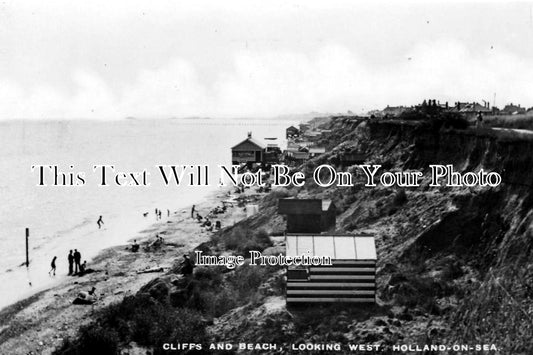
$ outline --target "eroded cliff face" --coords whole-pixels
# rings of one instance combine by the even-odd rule
[[[268,299],[262,304],[234,310],[216,321],[217,337],[237,340],[272,339],[281,342],[369,342],[385,345],[402,343],[437,344],[495,344],[503,354],[527,354],[532,349],[533,279],[532,249],[533,197],[533,139],[508,132],[485,130],[438,130],[424,122],[344,120],[331,122],[325,127],[333,131],[320,143],[329,145],[332,150],[300,167],[307,175],[321,164],[335,165],[338,170],[354,171],[354,167],[342,166],[342,155],[357,152],[366,152],[368,164],[380,164],[387,171],[419,170],[425,173],[421,186],[404,189],[383,187],[365,188],[362,181],[351,187],[316,187],[309,179],[304,187],[290,190],[292,196],[301,197],[333,198],[339,210],[336,228],[338,232],[369,232],[375,234],[378,251],[378,304],[374,307],[338,307],[286,310],[282,301],[268,316],[249,319],[247,315],[268,306],[273,301]],[[459,172],[486,170],[499,172],[504,180],[499,187],[429,187],[429,164],[451,164]],[[246,332],[228,325],[247,323]],[[261,219],[274,221],[270,209]],[[264,329],[264,324],[269,324],[268,331]]]
[[[499,187],[431,187],[425,182],[419,187],[405,190],[405,201],[398,201],[398,189],[377,187],[371,190],[361,188],[336,192],[337,201],[345,208],[339,218],[339,229],[348,231],[362,229],[374,232],[377,237],[379,261],[379,289],[382,300],[387,304],[406,307],[416,314],[422,314],[431,319],[443,321],[441,330],[434,332],[433,337],[448,340],[500,342],[506,353],[520,353],[533,348],[531,341],[533,310],[533,138],[510,131],[476,130],[434,130],[428,125],[418,122],[391,122],[364,122],[347,135],[351,139],[342,144],[368,152],[368,163],[381,164],[391,170],[417,169],[424,172],[427,182],[430,164],[452,164],[456,170],[463,172],[483,169],[500,173],[503,180]]]
[[[433,223],[425,232],[420,234],[411,248],[420,247],[411,257],[424,257],[456,246],[475,249],[476,253],[485,252],[486,256],[480,255],[478,262],[484,261],[488,268],[511,262],[526,261],[530,259],[533,243],[528,239],[532,226],[533,202],[533,137],[513,137],[511,132],[500,132],[489,130],[446,130],[435,131],[424,125],[408,124],[392,122],[376,122],[358,126],[359,136],[365,138],[354,143],[366,148],[369,153],[369,160],[396,169],[416,169],[424,172],[429,181],[428,165],[433,164],[451,164],[459,172],[476,172],[481,169],[498,172],[502,177],[502,183],[497,187],[447,187],[435,188],[422,184],[421,188],[413,188],[406,192],[416,199],[421,194],[441,206],[442,210],[437,220],[438,224]],[[424,211],[417,206],[410,206],[408,197],[407,205],[397,209],[402,212],[424,215]]]

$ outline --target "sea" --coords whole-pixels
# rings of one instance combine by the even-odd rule
[[[287,119],[280,120],[240,119],[126,119],[117,121],[89,120],[32,121],[28,120],[0,121],[0,309],[53,286],[67,277],[68,269],[67,257],[69,250],[78,249],[90,267],[90,260],[105,248],[127,243],[141,231],[156,222],[155,208],[162,210],[163,222],[167,217],[167,211],[179,213],[194,203],[200,202],[218,189],[219,165],[231,166],[231,147],[246,138],[249,131],[256,139],[275,138],[281,148],[285,145],[285,129],[299,121]],[[165,185],[157,165],[208,165],[210,170],[210,186]],[[113,183],[112,174],[106,177],[109,186],[101,186],[101,170],[93,171],[94,165],[112,165],[117,173],[137,173],[145,170],[150,173],[147,180],[151,186],[119,186]],[[38,166],[58,166],[58,171],[65,174],[67,186],[54,186],[54,175],[45,167],[44,183],[48,186],[40,186],[40,172]],[[57,256],[56,276],[48,274],[53,256]],[[26,266],[26,227],[29,231],[29,267]],[[102,230],[96,224],[100,215],[103,220]],[[137,185],[130,179],[124,178],[119,181]],[[81,172],[85,183],[76,178]],[[58,183],[63,184],[62,174]]]

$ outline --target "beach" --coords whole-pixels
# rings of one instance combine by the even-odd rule
[[[0,284],[10,285],[0,289],[0,309],[57,284],[64,278],[69,250],[78,249],[82,255],[82,261],[92,259],[103,249],[123,244],[156,221],[154,214],[156,208],[162,210],[162,218],[166,219],[167,209],[174,211],[191,205],[218,189],[217,165],[231,165],[231,146],[243,140],[250,130],[257,137],[284,137],[285,122],[199,119],[153,120],[126,120],[106,122],[90,121],[51,121],[47,122],[17,121],[0,122],[0,170],[10,173],[0,174],[0,193],[2,200],[0,207]],[[212,170],[210,186],[165,185],[156,165],[180,165],[184,164],[208,165]],[[146,170],[152,174],[149,178],[150,186],[117,186],[108,167],[108,186],[100,186],[101,170],[93,171],[93,165],[113,165],[117,172],[134,172]],[[84,172],[86,183],[81,186],[53,186],[54,176],[47,167],[46,186],[39,186],[39,173],[30,169],[35,165],[54,165],[63,173],[57,179],[63,184],[63,176]],[[25,267],[25,228],[29,228],[29,268]],[[47,276],[53,256],[57,256],[57,277]],[[100,230],[96,223],[99,216],[103,216],[104,225]]]
[[[0,311],[0,354],[51,354],[56,347],[60,345],[65,338],[74,336],[80,326],[88,324],[99,310],[110,304],[120,301],[126,296],[135,294],[142,286],[167,271],[175,264],[180,262],[183,255],[192,251],[195,247],[209,239],[212,232],[204,230],[196,220],[191,218],[191,206],[172,212],[169,218],[164,218],[137,234],[134,238],[140,246],[139,252],[131,252],[131,244],[115,246],[104,250],[91,261],[89,265],[95,272],[81,276],[68,277],[55,286],[16,303]],[[212,192],[204,201],[196,205],[195,210],[204,217],[216,206],[222,206],[222,201],[232,199],[228,188]],[[235,203],[222,214],[217,214],[215,220],[221,221],[222,227],[232,224],[246,217],[246,212]],[[96,288],[97,302],[91,305],[75,305],[71,303],[80,291],[89,291],[92,287]],[[148,252],[144,249],[156,239],[157,234],[165,240],[160,248],[151,247]],[[145,271],[158,269],[162,271],[139,273]]]

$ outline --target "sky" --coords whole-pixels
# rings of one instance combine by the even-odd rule
[[[487,101],[500,107],[510,103],[519,103],[527,107],[533,106],[533,2],[517,2],[359,1],[176,1],[19,1],[0,1],[0,119],[120,119],[125,117],[156,118],[200,116],[205,117],[265,117],[312,112],[335,113],[347,112],[362,113],[389,105],[413,105],[430,98],[446,101]]]

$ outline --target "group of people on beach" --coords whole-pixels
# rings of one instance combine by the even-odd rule
[[[214,226],[209,216],[214,216],[217,214],[221,214],[226,212],[227,208],[225,205],[215,207],[205,218],[198,213],[194,204],[191,209],[191,218],[195,219],[199,223],[201,227],[205,227],[207,231],[212,231],[213,227],[217,230],[222,228],[220,220],[215,221]]]
[[[160,209],[156,208],[155,207],[155,212],[156,220],[161,220],[162,216],[162,211]],[[167,217],[170,217],[170,211],[171,210],[167,209]],[[148,214],[148,212],[144,213],[143,215],[146,217]]]
[[[69,251],[67,258],[69,266],[69,270],[68,275],[76,275],[81,276],[87,272],[87,261],[84,261],[82,265],[81,260],[81,253],[76,249]],[[48,275],[56,276],[56,271],[57,266],[56,264],[57,256],[54,256],[51,262],[51,268]]]

